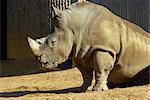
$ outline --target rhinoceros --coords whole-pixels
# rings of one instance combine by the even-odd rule
[[[91,84],[94,74],[95,76],[95,83],[92,90],[95,91],[102,91],[108,89],[107,82],[115,84],[119,84],[131,81],[133,77],[141,71],[146,68],[150,65],[150,34],[138,26],[117,16],[103,6],[99,5],[87,1],[85,2],[80,2],[74,3],[66,9],[62,11],[54,7],[53,7],[55,15],[52,19],[53,26],[51,30],[51,34],[39,39],[34,40],[28,36],[28,41],[31,48],[35,56],[37,56],[42,65],[46,69],[51,69],[55,68],[59,64],[63,63],[70,57],[77,68],[78,68],[82,75],[83,79],[83,83],[80,89],[86,91]]]

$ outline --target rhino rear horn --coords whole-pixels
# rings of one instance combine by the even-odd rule
[[[29,37],[27,38],[28,40],[28,44],[29,42],[30,47],[35,55],[39,55],[37,53],[39,49],[40,45],[38,42]]]
[[[60,17],[61,17],[62,13],[63,12],[59,9],[53,6],[51,7],[53,8],[55,15],[56,15]]]

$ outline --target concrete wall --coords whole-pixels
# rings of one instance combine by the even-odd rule
[[[45,36],[48,32],[49,27],[48,16],[48,5],[47,0],[7,0],[7,58],[10,59],[29,59],[33,58],[33,55],[30,49],[29,48],[27,41],[27,37],[30,36],[34,38]]]
[[[126,19],[136,24],[145,30],[150,32],[150,20],[149,22],[150,18],[150,0],[87,0],[98,4],[99,4],[103,5],[109,9],[114,13],[125,19]]]
[[[7,0],[7,58],[10,59],[32,59],[34,58],[32,53],[27,42],[27,37],[30,36],[34,38],[40,37],[44,36],[48,34],[50,29],[50,21],[48,18],[50,15],[51,11],[51,4],[52,4],[57,7],[61,9],[66,7],[71,3],[70,0],[30,0]],[[69,3],[66,2],[68,1]],[[50,4],[48,4],[49,2]],[[59,5],[61,6],[58,6]]]

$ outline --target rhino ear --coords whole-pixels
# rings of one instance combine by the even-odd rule
[[[86,0],[78,0],[77,3],[86,2]]]
[[[29,37],[28,38],[28,42],[30,46],[31,49],[35,55],[38,55],[39,47],[40,47],[40,43],[36,41]]]
[[[61,17],[62,13],[62,11],[57,8],[53,6],[52,7],[54,11],[54,14],[60,17]]]

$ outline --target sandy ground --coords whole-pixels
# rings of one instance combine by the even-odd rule
[[[15,99],[34,100],[39,100],[43,99],[54,100],[150,100],[150,85],[137,86],[122,88],[116,88],[105,91],[94,92],[90,90],[92,88],[90,87],[88,91],[84,93],[76,93],[75,91],[77,86],[78,88],[82,83],[82,78],[80,72],[75,68],[74,68],[66,70],[62,71],[49,72],[37,74],[24,75],[20,76],[6,77],[1,77],[0,80],[0,100],[6,99],[17,100]]]

